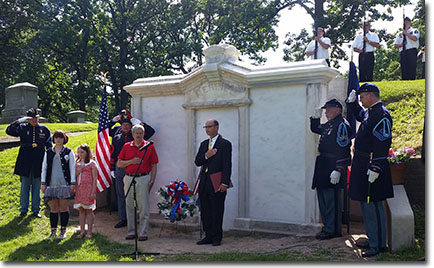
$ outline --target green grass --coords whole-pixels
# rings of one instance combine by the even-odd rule
[[[413,81],[391,81],[375,82],[380,89],[380,97],[390,112],[393,120],[393,131],[392,148],[397,149],[402,148],[405,146],[414,148],[420,153],[422,142],[422,135],[425,117],[425,80],[417,80]]]
[[[93,238],[88,240],[78,240],[72,237],[73,233],[68,233],[68,238],[62,241],[48,241],[44,240],[49,234],[49,220],[45,214],[42,219],[35,219],[29,216],[19,221],[17,217],[19,205],[19,177],[13,174],[13,170],[18,151],[18,147],[0,151],[0,261],[131,261],[132,259],[122,254],[134,252],[134,247],[130,245],[125,245],[112,242],[100,234],[95,234]],[[391,111],[394,122],[393,137],[393,148],[399,148],[405,145],[413,148],[420,149],[425,109],[425,81],[420,79],[415,81],[408,81],[376,82],[381,91],[381,97],[387,108]],[[147,259],[156,261],[173,262],[248,262],[254,261],[265,262],[311,262],[340,261],[342,257],[338,249],[330,249],[312,248],[306,252],[298,248],[292,248],[265,254],[230,252],[215,254],[187,254],[155,256]],[[415,221],[415,236],[416,240],[414,246],[400,249],[398,252],[381,254],[373,260],[384,261],[415,261],[425,256],[425,209],[414,207]],[[85,131],[91,132],[71,137],[67,146],[75,151],[78,145],[85,143],[89,144],[95,153],[97,124],[48,124],[47,125],[53,133],[57,128],[68,132]],[[5,131],[6,125],[0,125],[0,136],[6,136]],[[79,223],[71,221],[70,225]],[[46,207],[42,205],[42,211]]]
[[[0,152],[0,185],[1,189],[0,194],[0,235],[0,261],[131,261],[131,258],[122,256],[124,254],[134,252],[134,247],[130,245],[124,245],[112,242],[102,235],[96,234],[92,239],[84,240],[78,240],[74,238],[72,233],[68,233],[68,238],[61,241],[57,240],[49,241],[44,240],[50,234],[49,219],[45,214],[42,219],[36,219],[32,217],[26,217],[23,219],[17,219],[19,204],[19,192],[20,186],[19,177],[13,174],[13,169],[18,151],[18,147],[9,149]],[[67,146],[75,150],[77,146],[85,142],[89,144],[94,150],[96,143],[96,130],[76,136],[71,137]],[[41,212],[47,209],[43,203]],[[71,221],[70,226],[75,223]]]
[[[40,123],[48,127],[52,133],[57,130],[63,130],[67,132],[90,131],[95,130],[99,127],[97,123]],[[1,124],[0,127],[0,137],[4,137],[8,136],[5,132],[8,125],[9,124]]]

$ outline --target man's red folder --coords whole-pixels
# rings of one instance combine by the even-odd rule
[[[218,172],[216,173],[210,174],[210,178],[212,182],[213,187],[215,192],[217,192],[221,184],[222,176],[222,172]],[[229,188],[233,187],[233,185],[231,181],[230,180],[228,189]]]

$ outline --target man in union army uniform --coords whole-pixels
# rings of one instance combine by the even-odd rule
[[[346,184],[347,172],[347,167],[350,162],[351,128],[347,120],[342,117],[342,105],[338,100],[333,99],[325,103],[321,109],[317,109],[315,115],[310,118],[311,131],[321,135],[318,148],[319,153],[316,159],[315,168],[312,185],[312,189],[316,189],[321,218],[324,226],[321,232],[316,235],[316,238],[322,240],[342,236],[341,231],[342,216],[341,207],[341,193]],[[325,114],[328,120],[325,124],[320,124],[320,118],[323,109],[325,109]]]
[[[21,185],[20,200],[20,212],[19,217],[23,217],[27,214],[29,207],[30,191],[32,196],[31,210],[34,217],[41,218],[41,214],[39,212],[40,208],[41,172],[44,154],[47,149],[52,147],[51,134],[50,130],[45,126],[39,124],[39,116],[38,111],[34,108],[30,108],[24,117],[20,118],[13,122],[7,127],[6,132],[9,136],[20,137],[20,147],[15,166],[14,173],[20,176]]]
[[[374,84],[370,83],[364,83],[357,92],[354,89],[350,94],[347,100],[348,105],[353,107],[356,115],[356,119],[362,123],[357,132],[355,142],[355,150],[351,168],[349,191],[350,198],[361,202],[364,223],[366,234],[368,238],[367,242],[357,242],[356,245],[360,248],[366,249],[362,254],[363,257],[369,257],[374,256],[386,249],[386,231],[385,212],[382,201],[393,197],[393,189],[389,164],[387,159],[389,150],[392,140],[392,119],[390,113],[384,106],[380,100],[380,95],[378,87]],[[356,101],[356,94],[359,94],[361,103],[365,109],[362,108]]]

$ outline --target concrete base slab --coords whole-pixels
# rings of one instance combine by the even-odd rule
[[[231,229],[234,231],[246,232],[265,233],[274,233],[291,235],[302,236],[313,236],[317,233],[321,231],[321,224],[299,224],[284,222],[267,220],[267,221],[257,219],[247,218],[236,218],[234,222],[234,228]]]

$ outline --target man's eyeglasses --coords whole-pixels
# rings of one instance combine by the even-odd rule
[[[215,127],[217,125],[214,125],[210,126],[204,126],[202,127],[207,129],[208,128]]]

